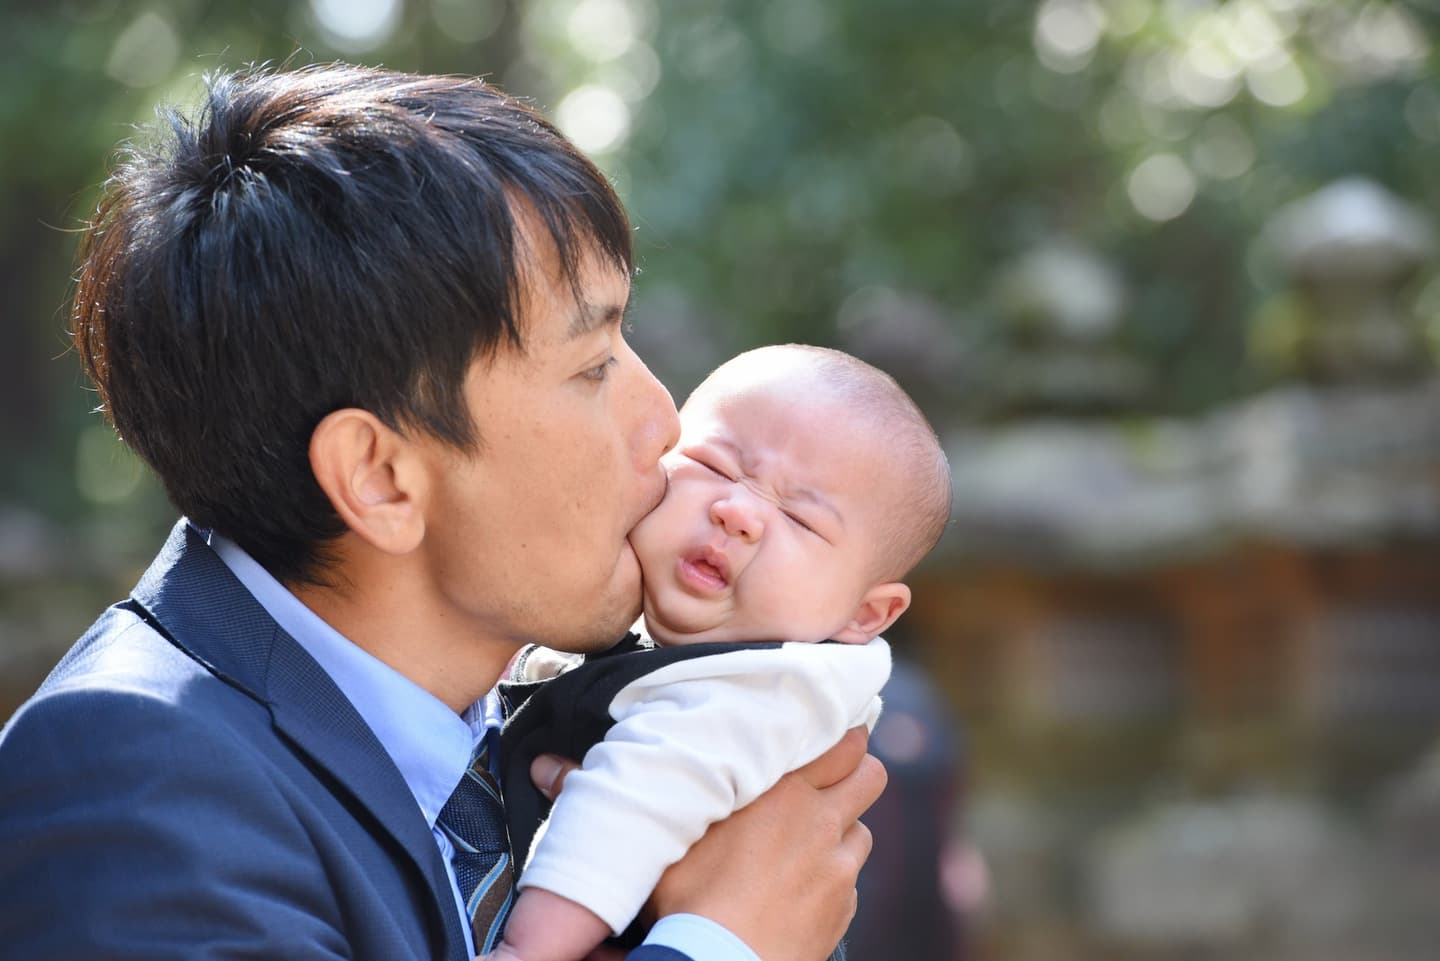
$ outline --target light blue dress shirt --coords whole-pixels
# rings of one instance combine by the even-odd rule
[[[503,720],[493,691],[459,715],[427,691],[344,637],[306,606],[237,545],[220,535],[208,534],[209,545],[273,619],[317,661],[360,714],[394,762],[416,800],[442,854],[469,950],[475,949],[452,864],[453,846],[436,825],[438,814],[460,780],[480,739]],[[698,961],[761,961],[747,945],[717,923],[695,915],[671,915],[657,922],[645,942],[672,948]]]

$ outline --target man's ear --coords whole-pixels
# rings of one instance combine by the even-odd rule
[[[426,478],[411,442],[384,424],[374,414],[358,408],[346,408],[329,413],[313,431],[309,448],[310,464],[316,480],[347,527],[377,549],[390,554],[404,554],[416,548],[423,538],[425,526],[423,502],[426,491]]]
[[[863,644],[882,633],[907,609],[911,601],[911,592],[907,585],[899,582],[887,582],[872,587],[865,595],[849,623],[831,639],[846,643]]]

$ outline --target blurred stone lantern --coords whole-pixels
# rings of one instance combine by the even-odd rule
[[[1316,383],[1346,383],[1408,379],[1432,368],[1416,319],[1402,299],[1407,285],[1434,255],[1435,243],[1431,224],[1417,211],[1374,182],[1351,177],[1335,183],[1280,210],[1262,234],[1262,242],[1284,271],[1292,293],[1260,318],[1281,336],[1270,335],[1271,342],[1283,341],[1282,362]]]
[[[994,361],[990,395],[1005,415],[1072,415],[1105,414],[1135,408],[1150,384],[1145,369],[1118,344],[1116,335],[1125,310],[1126,292],[1117,271],[1095,253],[1070,241],[1055,241],[1039,246],[1017,259],[1001,276],[996,288],[996,303],[1005,324],[1005,345]]]
[[[956,331],[964,324],[940,304],[917,293],[871,285],[852,292],[838,310],[835,321],[836,345],[890,373],[905,388],[938,427],[942,427],[964,400],[966,390],[971,389],[968,366],[973,362]]]

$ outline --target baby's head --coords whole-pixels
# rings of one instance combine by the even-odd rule
[[[951,489],[948,466],[938,440],[919,409],[890,376],[842,351],[788,344],[749,351],[720,366],[692,394],[681,410],[681,441],[663,460],[670,481],[665,499],[630,535],[644,574],[644,607],[648,632],[659,644],[761,640],[866,642],[887,628],[910,604],[910,590],[901,580],[937,542],[949,517]]]

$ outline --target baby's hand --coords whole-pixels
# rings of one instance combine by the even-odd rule
[[[531,887],[522,890],[506,923],[504,939],[494,950],[476,961],[585,961],[610,932],[609,926],[592,912],[575,902],[545,890]]]

